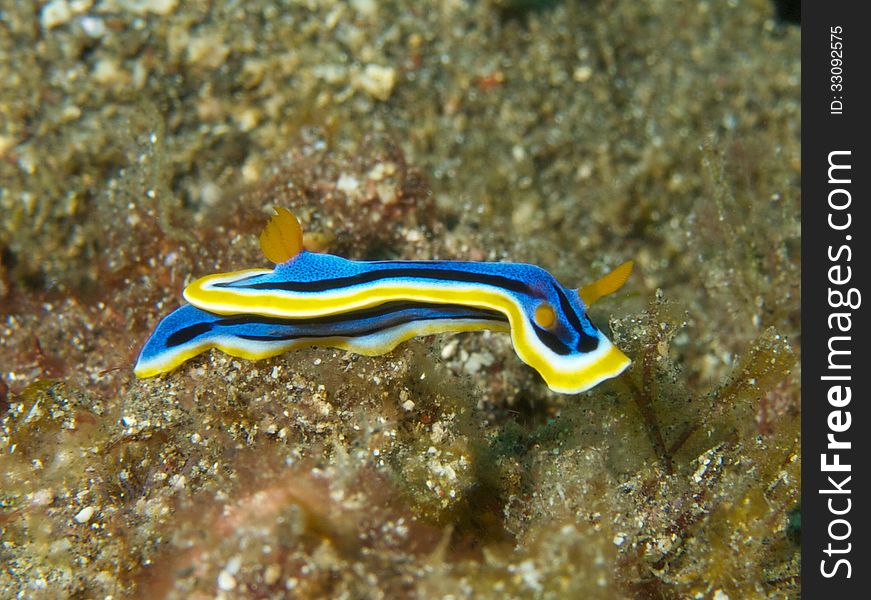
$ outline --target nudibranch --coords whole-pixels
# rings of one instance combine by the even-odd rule
[[[411,337],[438,333],[491,330],[509,333],[518,358],[535,369],[554,392],[578,394],[624,371],[631,361],[590,321],[586,308],[603,296],[615,292],[626,282],[633,264],[627,261],[594,283],[577,290],[564,287],[547,271],[531,264],[517,263],[446,261],[356,261],[304,250],[300,225],[292,212],[278,207],[260,236],[261,251],[276,266],[272,269],[253,269],[206,276],[191,283],[183,292],[187,303],[161,320],[140,353],[134,372],[141,379],[170,371],[211,347],[245,359],[263,359],[297,348],[315,345],[335,347],[366,355],[384,354]]]

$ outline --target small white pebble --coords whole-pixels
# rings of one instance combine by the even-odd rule
[[[395,163],[389,161],[387,162],[381,162],[377,164],[368,172],[367,177],[375,181],[380,181],[387,177],[396,174],[397,166]]]
[[[230,52],[229,48],[217,33],[209,32],[191,39],[187,46],[187,59],[190,64],[200,67],[210,69],[214,69],[221,66],[227,58]]]
[[[111,86],[124,85],[129,81],[129,74],[124,68],[119,61],[113,58],[101,58],[95,62],[92,74],[94,81],[101,85]]]
[[[79,21],[80,25],[85,34],[94,39],[100,38],[104,36],[107,30],[104,20],[102,18],[88,15],[80,17]]]
[[[346,194],[354,194],[359,188],[359,181],[351,175],[342,173],[338,179],[336,185],[336,189]]]
[[[394,68],[373,64],[368,64],[363,71],[355,78],[353,83],[356,88],[360,89],[376,99],[383,101],[389,99],[396,82],[396,71]]]
[[[355,10],[356,10],[362,15],[368,17],[373,17],[377,15],[378,3],[373,0],[351,0],[351,4]]]
[[[223,569],[219,574],[217,580],[217,584],[220,589],[224,591],[229,591],[233,590],[236,586],[237,582],[235,577],[230,573]]]
[[[72,12],[76,14],[80,14],[85,12],[89,10],[93,6],[94,0],[70,0],[69,5]]]
[[[93,506],[89,506],[84,508],[77,513],[74,518],[77,523],[83,524],[89,521],[93,516],[95,512],[95,508]]]
[[[116,0],[116,2],[122,8],[138,15],[145,15],[149,13],[165,16],[174,11],[178,4],[178,0]]]
[[[573,74],[573,78],[576,82],[583,83],[589,81],[593,74],[593,70],[590,66],[586,65],[582,65],[574,69]]]
[[[228,573],[234,575],[238,573],[241,567],[242,561],[240,556],[235,556],[229,560],[224,569]]]
[[[281,570],[279,566],[275,564],[270,564],[266,569],[263,576],[264,583],[270,586],[274,585],[278,580],[281,574]]]
[[[71,18],[72,14],[68,3],[64,0],[54,0],[44,5],[40,13],[40,24],[45,29],[50,29],[65,24]]]
[[[489,352],[483,351],[485,352],[475,352],[470,355],[463,368],[466,373],[473,374],[479,371],[483,367],[491,366],[495,359]]]
[[[261,122],[261,114],[256,108],[247,108],[234,115],[234,118],[238,124],[241,131],[246,132],[250,131],[256,127]]]
[[[448,360],[454,356],[458,348],[458,340],[452,340],[445,345],[442,349],[440,355],[443,360]]]
[[[32,496],[31,503],[35,506],[48,506],[53,500],[53,496],[52,492],[48,489],[42,489],[35,492]]]
[[[223,197],[223,193],[219,185],[212,181],[207,181],[202,186],[199,192],[199,200],[206,206],[211,207],[217,205]]]
[[[410,411],[414,409],[415,405],[414,401],[408,400],[402,404],[403,409],[407,411]]]

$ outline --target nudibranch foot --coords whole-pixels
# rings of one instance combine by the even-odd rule
[[[169,371],[212,347],[236,357],[252,360],[269,358],[293,349],[316,345],[339,348],[370,356],[384,354],[403,342],[417,336],[448,332],[488,330],[508,331],[508,325],[501,314],[458,306],[436,305],[429,307],[400,302],[393,302],[353,314],[339,314],[334,316],[299,319],[268,318],[257,315],[221,315],[207,312],[190,305],[183,305],[161,320],[141,352],[134,371],[139,378],[151,377]]]

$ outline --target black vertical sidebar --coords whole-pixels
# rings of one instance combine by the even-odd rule
[[[802,564],[802,595],[806,598],[865,598],[871,585],[871,529],[869,523],[871,508],[871,414],[868,382],[871,378],[867,313],[871,299],[867,276],[871,267],[871,251],[867,250],[871,227],[866,205],[871,201],[868,114],[871,109],[868,81],[871,69],[871,26],[865,3],[842,1],[803,2],[801,19],[802,35],[802,491],[801,520]]]

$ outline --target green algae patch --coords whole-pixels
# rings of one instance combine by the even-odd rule
[[[658,295],[644,314],[614,324],[617,340],[634,348],[637,359],[628,376],[618,384],[626,386],[625,400],[631,401],[637,411],[634,425],[623,425],[621,446],[610,458],[637,461],[640,455],[654,460],[638,468],[623,486],[632,502],[647,499],[636,506],[642,526],[632,535],[639,562],[623,575],[630,589],[645,593],[661,593],[665,586],[691,594],[716,591],[741,597],[757,594],[764,588],[753,565],[766,565],[765,569],[781,574],[771,580],[787,586],[793,580],[783,573],[794,573],[795,546],[787,542],[788,513],[798,497],[800,418],[794,409],[771,418],[771,405],[790,387],[789,378],[797,359],[786,338],[771,327],[758,334],[722,383],[702,395],[687,387],[670,347],[685,325],[686,313]],[[643,574],[643,565],[659,574],[653,578]]]

